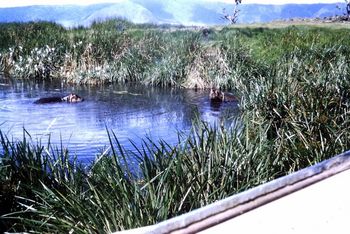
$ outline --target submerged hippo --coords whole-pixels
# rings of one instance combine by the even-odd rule
[[[225,92],[223,92],[220,90],[211,88],[209,95],[209,98],[211,102],[230,102],[237,101],[237,99],[233,94]]]
[[[63,97],[51,97],[41,98],[35,101],[34,103],[36,104],[40,104],[53,103],[62,102],[73,103],[80,102],[84,101],[84,99],[76,94],[72,93],[67,96]]]

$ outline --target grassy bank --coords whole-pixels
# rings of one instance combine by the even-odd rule
[[[206,88],[213,85],[231,89],[236,87],[234,82],[236,78],[249,79],[276,73],[282,58],[293,56],[300,59],[306,59],[310,69],[319,65],[318,61],[324,55],[329,56],[325,59],[349,58],[349,40],[350,32],[345,29],[333,29],[329,27],[295,26],[271,29],[262,27],[250,28],[213,28],[204,33],[202,29],[188,28],[176,28],[166,27],[158,28],[152,25],[135,25],[121,20],[113,20],[103,23],[96,24],[89,28],[65,29],[58,25],[49,23],[0,24],[0,72],[17,78],[42,79],[61,79],[67,82],[85,84],[96,84],[112,82],[136,82],[148,85],[167,86],[177,86],[189,88]],[[319,58],[312,58],[306,57],[309,53]],[[326,68],[321,68],[327,73]]]
[[[20,78],[37,79],[62,79],[74,83],[139,82],[148,85],[194,87],[203,88],[213,85],[232,90],[240,97],[239,105],[241,113],[237,120],[238,125],[228,129],[213,129],[202,123],[195,124],[192,133],[179,141],[179,145],[171,146],[164,141],[156,142],[145,140],[143,147],[136,149],[137,153],[125,151],[111,131],[110,134],[111,155],[103,155],[86,169],[68,160],[70,153],[58,146],[42,145],[32,141],[26,132],[22,141],[14,142],[1,135],[2,148],[0,166],[1,201],[1,230],[19,231],[96,233],[107,232],[148,225],[181,214],[328,158],[350,148],[349,110],[350,106],[350,69],[349,65],[350,45],[349,30],[303,26],[282,28],[231,28],[213,29],[205,36],[201,30],[187,29],[163,29],[150,25],[138,26],[119,21],[111,21],[88,28],[67,30],[52,24],[41,24],[1,25],[1,72]],[[140,165],[140,172],[131,171],[126,162],[132,156]]]

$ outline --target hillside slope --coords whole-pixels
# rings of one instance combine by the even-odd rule
[[[206,2],[197,0],[193,1],[177,0],[179,1],[163,0],[150,0],[146,1],[140,0],[126,0],[118,3],[113,3],[97,4],[86,6],[70,5],[48,6],[37,6],[6,8],[0,8],[0,22],[17,22],[40,21],[51,21],[59,23],[67,27],[71,27],[81,25],[88,26],[95,21],[99,21],[111,18],[123,18],[135,23],[163,23],[189,25],[213,25],[226,24],[227,22],[222,19],[222,13],[224,8],[229,14],[233,9],[233,4]],[[240,12],[239,23],[269,22],[273,20],[293,18],[310,18],[331,16],[343,14],[345,5],[344,3],[338,3],[334,4],[294,4],[276,5],[254,4],[244,4],[240,5]]]

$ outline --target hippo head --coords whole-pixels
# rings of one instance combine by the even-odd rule
[[[63,101],[70,103],[80,102],[84,101],[84,99],[76,94],[73,93],[69,94],[69,95],[62,98],[62,102]]]
[[[223,91],[222,93],[221,91],[217,89],[211,88],[209,95],[210,100],[213,101],[223,101],[224,99]]]

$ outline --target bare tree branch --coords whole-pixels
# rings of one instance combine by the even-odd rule
[[[238,9],[237,8],[240,3],[241,5],[242,0],[235,0],[235,7],[232,14],[229,14],[227,13],[225,7],[223,10],[223,16],[221,18],[225,20],[227,20],[232,24],[233,24],[237,23],[238,17],[240,10]]]

